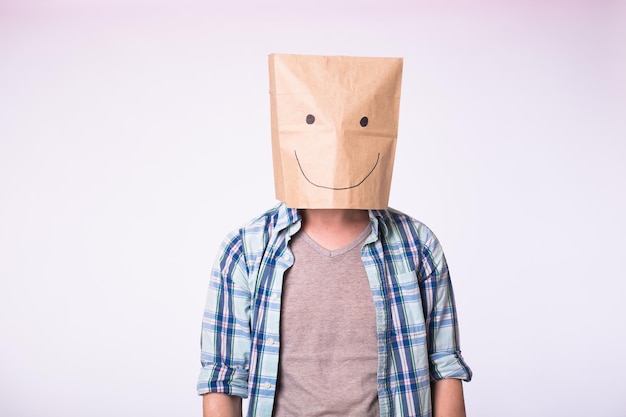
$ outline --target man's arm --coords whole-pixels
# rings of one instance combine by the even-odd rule
[[[248,355],[251,346],[250,335],[250,297],[243,245],[243,241],[239,232],[233,232],[223,241],[213,266],[210,277],[202,323],[201,340],[201,369],[197,386],[198,394],[203,395],[204,416],[218,417],[223,416],[234,416],[241,417],[241,397],[246,396],[248,392]]]
[[[427,227],[425,231],[424,268],[425,280],[419,281],[427,330],[427,337],[431,383],[432,408],[434,417],[466,417],[462,384],[461,380],[470,381],[472,376],[472,372],[463,359],[460,350],[456,309],[447,263],[440,244],[432,232]]]
[[[242,417],[242,402],[241,397],[218,393],[209,393],[203,395],[203,417]]]
[[[443,379],[435,382],[431,385],[433,405],[433,417],[466,417],[462,383],[462,381],[458,379]]]

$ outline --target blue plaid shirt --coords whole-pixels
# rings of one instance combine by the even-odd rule
[[[430,417],[432,413],[430,385],[434,381],[445,378],[471,379],[472,373],[460,354],[454,299],[447,266],[441,246],[435,236],[426,226],[404,214],[391,210],[369,210],[371,232],[360,251],[375,303],[378,346],[377,384],[381,417],[394,416],[411,416]],[[280,204],[226,238],[222,245],[211,275],[202,326],[201,345],[201,370],[197,387],[199,394],[216,392],[250,398],[247,416],[270,417],[273,409],[279,362],[280,335],[279,330],[281,297],[284,273],[295,262],[288,245],[291,235],[300,230],[301,220],[298,211]]]

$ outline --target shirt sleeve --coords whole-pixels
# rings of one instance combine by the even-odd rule
[[[424,270],[424,279],[420,282],[427,335],[430,375],[432,381],[448,378],[455,378],[470,381],[472,377],[472,371],[462,357],[460,348],[458,324],[453,291],[447,264],[442,248],[434,234],[430,233],[423,250]]]
[[[243,243],[239,233],[233,233],[226,238],[220,248],[211,273],[202,323],[201,340],[201,369],[197,386],[198,395],[202,395],[211,392],[223,393],[247,398],[250,343],[250,306],[251,298],[248,282],[248,277],[243,248]]]

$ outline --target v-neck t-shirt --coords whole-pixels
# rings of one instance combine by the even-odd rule
[[[339,249],[330,251],[322,247],[301,230],[290,240],[290,248],[294,257],[294,265],[286,272],[283,288],[280,329],[282,342],[280,347],[278,381],[274,417],[299,415],[316,416],[357,416],[372,417],[379,416],[377,389],[377,373],[378,357],[375,308],[372,294],[361,256],[361,249],[370,231],[369,226],[351,243]]]

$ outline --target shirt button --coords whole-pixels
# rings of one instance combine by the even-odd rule
[[[271,384],[268,382],[264,382],[266,383],[262,383],[264,384],[262,385],[264,389],[269,389],[271,388]]]
[[[271,301],[276,302],[280,301],[279,300],[279,296],[277,294],[273,294],[271,297]]]
[[[267,342],[270,346],[274,345],[275,342],[273,338],[271,338],[267,340]]]

